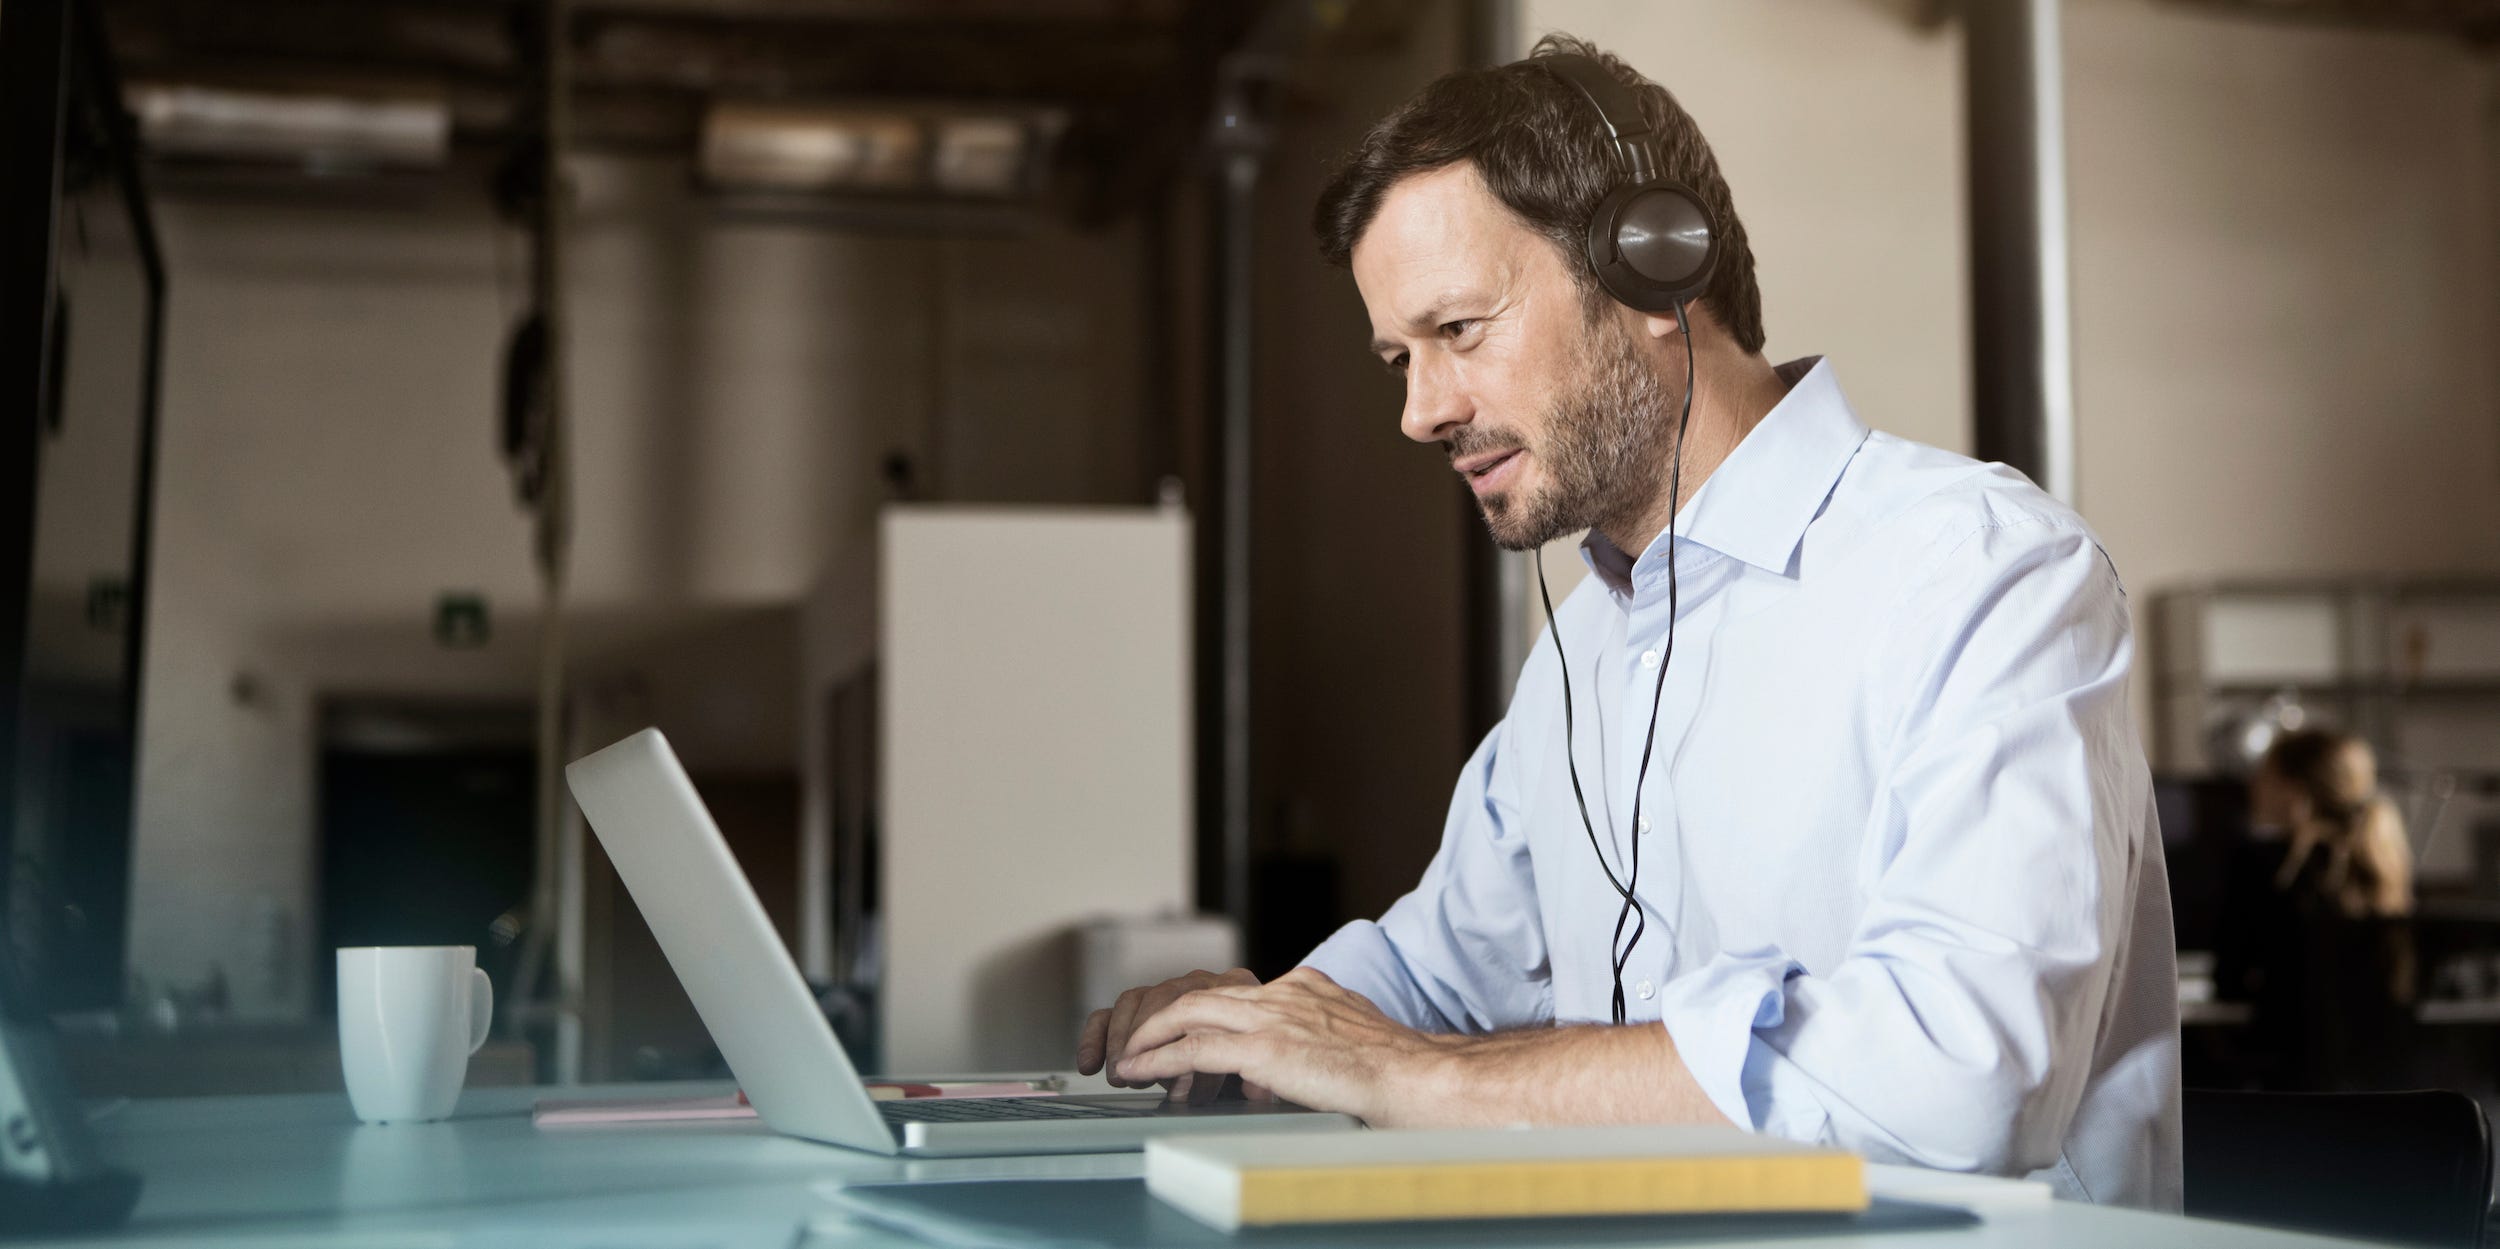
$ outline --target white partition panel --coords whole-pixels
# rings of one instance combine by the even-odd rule
[[[1190,900],[1192,854],[1188,519],[1179,510],[900,506],[884,514],[880,543],[883,788],[880,901],[886,928],[882,1066],[899,1073],[1068,1067],[1072,1063],[1075,927],[1087,918],[1178,911]]]

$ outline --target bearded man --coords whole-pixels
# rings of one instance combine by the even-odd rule
[[[2084,522],[2017,472],[1891,437],[1859,423],[1828,360],[1769,363],[1750,247],[1707,142],[1668,92],[1582,42],[1555,36],[1522,63],[1446,75],[1374,127],[1320,199],[1315,222],[1324,254],[1353,271],[1382,361],[1405,379],[1404,433],[1448,452],[1501,546],[1525,551],[1579,530],[1591,577],[1560,607],[1520,673],[1511,707],[1462,772],[1439,850],[1416,888],[1378,920],[1350,923],[1272,984],[1239,969],[1133,990],[1091,1018],[1079,1040],[1079,1069],[1202,1099],[1225,1084],[1390,1126],[1721,1121],[1898,1163],[2043,1178],[2069,1198],[2176,1210],[2180,1200],[2178,1036],[2170,911],[2147,769],[2127,705],[2131,626],[2117,574]]]

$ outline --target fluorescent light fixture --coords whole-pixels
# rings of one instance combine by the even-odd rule
[[[919,119],[883,113],[724,103],[710,109],[704,120],[699,161],[703,177],[716,185],[782,191],[870,190],[889,191],[911,190],[922,184],[927,138]]]
[[[434,167],[447,161],[452,131],[449,105],[440,98],[363,99],[324,95],[249,91],[192,85],[134,84],[126,94],[145,145],[154,153],[175,156],[305,162],[346,167]]]

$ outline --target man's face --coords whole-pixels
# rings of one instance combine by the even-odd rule
[[[1608,301],[1593,312],[1554,245],[1522,224],[1485,189],[1472,164],[1461,163],[1401,180],[1384,196],[1380,210],[1352,251],[1352,270],[1370,316],[1374,353],[1404,378],[1408,394],[1400,424],[1411,439],[1442,444],[1476,496],[1495,542],[1508,549],[1528,549],[1577,530],[1633,521],[1647,513],[1662,491],[1670,398],[1648,355],[1642,319]]]

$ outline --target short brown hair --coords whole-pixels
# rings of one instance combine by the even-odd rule
[[[1712,151],[1694,121],[1666,89],[1646,79],[1620,59],[1570,35],[1551,34],[1539,41],[1525,62],[1447,73],[1372,127],[1324,189],[1315,208],[1314,227],[1323,256],[1332,264],[1348,267],[1354,246],[1373,221],[1387,192],[1405,177],[1465,161],[1473,163],[1491,193],[1527,225],[1557,245],[1584,294],[1597,298],[1596,280],[1583,249],[1587,226],[1601,200],[1622,178],[1621,163],[1598,115],[1579,90],[1533,64],[1536,57],[1569,53],[1592,58],[1628,87],[1657,134],[1663,174],[1697,192],[1715,220],[1722,251],[1701,300],[1745,352],[1760,352],[1765,340],[1753,255]]]

